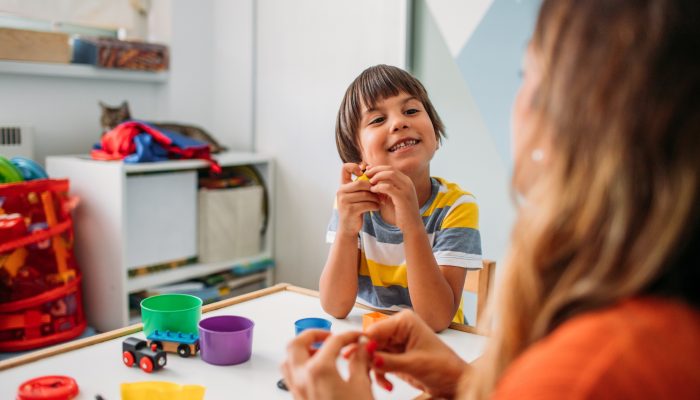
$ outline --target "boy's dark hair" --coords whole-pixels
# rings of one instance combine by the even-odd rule
[[[432,104],[423,85],[411,74],[397,67],[380,64],[366,69],[351,83],[346,92],[339,108],[336,124],[336,143],[339,155],[343,162],[351,162],[360,163],[361,155],[357,139],[357,135],[361,118],[363,104],[371,108],[375,106],[377,101],[397,95],[401,92],[414,96],[422,103],[433,125],[437,141],[441,144],[442,138],[446,137],[443,124]]]

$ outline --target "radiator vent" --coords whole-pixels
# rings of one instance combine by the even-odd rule
[[[8,158],[19,156],[30,158],[33,158],[33,128],[27,125],[5,124],[0,124],[0,156]]]
[[[22,144],[21,133],[21,128],[17,126],[13,127],[0,127],[0,145],[14,145],[18,146]]]

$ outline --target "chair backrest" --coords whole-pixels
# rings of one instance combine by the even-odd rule
[[[495,281],[495,269],[496,265],[495,261],[487,260],[482,260],[482,269],[476,270],[469,270],[465,281],[464,290],[471,292],[476,294],[477,298],[476,325],[479,330],[485,327],[479,326],[479,320],[488,300],[492,294]]]

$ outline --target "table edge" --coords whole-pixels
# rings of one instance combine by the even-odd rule
[[[0,361],[0,371],[12,368],[64,353],[132,334],[142,331],[142,322],[133,325],[62,344],[31,352],[27,354]],[[318,291],[295,286],[288,283],[278,283],[278,284],[262,289],[239,296],[202,306],[202,314],[278,292],[288,291],[314,297],[319,297]],[[480,335],[486,335],[483,331],[470,326],[452,323],[449,328],[455,330]],[[386,313],[393,313],[385,310],[378,310],[356,302],[355,307],[373,311],[380,311]]]

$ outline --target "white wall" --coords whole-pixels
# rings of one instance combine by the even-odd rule
[[[448,140],[438,152],[432,164],[432,173],[454,181],[475,194],[480,207],[480,226],[484,256],[499,262],[503,261],[508,247],[511,228],[515,218],[515,212],[511,199],[510,186],[511,164],[508,154],[503,154],[498,145],[498,138],[508,140],[509,130],[495,132],[489,129],[484,118],[483,105],[478,103],[456,60],[469,38],[483,20],[465,18],[462,32],[452,33],[452,37],[458,37],[457,46],[451,46],[444,24],[439,26],[438,20],[442,17],[431,5],[444,6],[444,1],[416,0],[414,13],[414,72],[424,83],[434,104],[446,126]],[[498,59],[499,65],[486,66],[477,77],[481,80],[508,80],[517,75],[518,64]],[[457,9],[484,17],[488,12],[501,11],[493,8],[498,3],[490,0],[482,0],[460,5]],[[510,114],[508,109],[513,97],[503,97],[501,92],[493,92],[490,101],[505,105],[497,115],[503,126],[509,126]],[[510,41],[526,43],[528,37],[519,31],[509,30],[507,24],[501,26]],[[523,12],[509,16],[521,20],[532,20],[530,13]],[[483,47],[500,43],[495,37],[484,37]],[[489,16],[499,21],[509,21],[498,12]],[[536,10],[536,4],[528,2],[522,6],[530,10]],[[519,60],[520,54],[514,54],[515,59]]]
[[[157,104],[157,86],[151,83],[93,80],[80,78],[66,78],[0,74],[0,87],[2,91],[0,98],[0,124],[9,123],[18,123],[34,125],[34,158],[42,163],[47,155],[62,154],[88,153],[91,147],[100,137],[99,111],[98,100],[116,104],[128,98],[132,109],[139,110],[142,116],[155,116]]]
[[[360,0],[345,2],[317,0],[258,0],[257,5],[256,150],[273,155],[277,163],[275,256],[278,266],[276,279],[315,289],[329,248],[323,241],[339,180],[341,163],[334,143],[334,123],[340,100],[350,82],[366,67],[380,63],[405,66],[407,0]]]
[[[170,22],[169,30],[161,33],[172,46],[170,82],[162,88],[159,116],[163,119],[197,124],[205,128],[221,142],[232,149],[241,150],[251,150],[253,145],[252,122],[252,66],[253,0],[212,0],[206,1],[172,0],[159,11],[164,15],[160,20]]]
[[[42,162],[47,155],[87,153],[100,136],[98,100],[116,104],[128,99],[134,117],[155,120],[168,120],[196,124],[208,130],[223,143],[235,149],[248,150],[252,148],[252,116],[251,109],[252,89],[252,0],[216,0],[197,2],[186,0],[154,0],[151,20],[156,23],[151,32],[153,39],[170,43],[172,60],[169,82],[163,84],[138,82],[93,80],[93,79],[0,74],[0,123],[20,123],[33,125],[35,129],[35,159]]]

